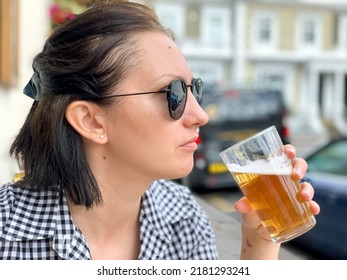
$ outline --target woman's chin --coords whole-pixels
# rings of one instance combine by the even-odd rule
[[[189,167],[191,168],[188,168],[184,170],[181,169],[181,172],[178,174],[174,176],[175,177],[171,179],[178,179],[183,178],[189,175],[191,172],[193,168],[194,167]]]

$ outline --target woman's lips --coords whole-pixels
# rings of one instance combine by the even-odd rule
[[[197,145],[198,135],[188,141],[184,144],[181,147],[193,150],[196,150],[197,149]]]

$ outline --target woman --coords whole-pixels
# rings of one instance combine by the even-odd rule
[[[175,44],[170,33],[162,27],[153,11],[139,4],[123,2],[119,3],[95,5],[60,28],[48,39],[41,53],[36,56],[33,63],[34,75],[23,92],[35,100],[22,128],[11,147],[10,153],[17,158],[25,172],[25,178],[14,184],[10,183],[1,187],[1,244],[0,255],[3,259],[218,259],[212,228],[209,221],[187,188],[178,185],[169,180],[185,176],[191,171],[199,127],[207,123],[208,117],[199,105],[203,87],[201,79],[194,77],[184,57]],[[277,258],[280,245],[265,240],[258,233],[259,224],[246,199],[242,199],[234,205],[243,217],[243,244],[241,258]],[[310,201],[313,213],[318,214],[319,206],[312,201],[313,188],[305,183],[302,194],[303,200]],[[303,159],[295,159],[293,163],[296,171],[294,175],[299,179],[303,177],[307,167]],[[288,155],[294,159],[296,153],[293,147],[287,146]]]

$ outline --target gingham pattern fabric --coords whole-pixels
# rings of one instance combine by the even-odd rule
[[[69,213],[65,195],[58,192],[34,192],[14,187],[11,182],[0,187],[0,260],[20,260],[29,259],[33,260],[82,259],[92,259],[84,236],[73,222]],[[194,199],[188,189],[171,181],[159,180],[151,185],[142,198],[142,204],[140,216],[140,233],[141,245],[139,259],[218,259],[215,243],[215,237],[210,222],[201,208]]]

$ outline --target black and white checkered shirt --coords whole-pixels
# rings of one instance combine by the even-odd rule
[[[65,196],[55,192],[34,192],[14,187],[11,182],[0,187],[0,259],[6,260],[21,259],[92,259],[84,236],[72,221]],[[140,233],[141,245],[139,259],[218,259],[215,243],[215,237],[210,222],[187,188],[166,180],[154,181],[142,198],[142,205],[140,217]]]

